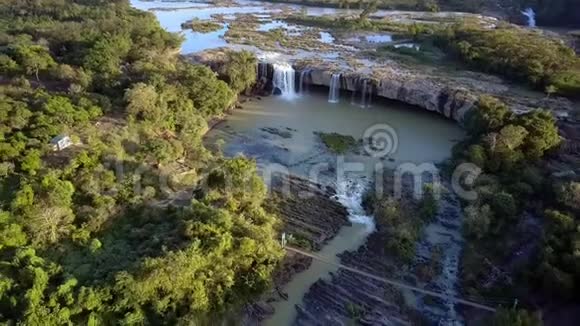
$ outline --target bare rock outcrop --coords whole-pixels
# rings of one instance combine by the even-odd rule
[[[365,72],[349,72],[341,74],[340,89],[355,92],[361,92],[361,81],[367,80],[371,88],[369,92],[376,96],[409,104],[429,111],[438,113],[461,124],[469,111],[477,106],[478,98],[482,95],[490,95],[498,98],[507,103],[515,113],[519,114],[540,108],[548,109],[559,117],[565,117],[573,108],[573,103],[565,98],[557,97],[549,98],[540,93],[512,89],[513,85],[507,83],[500,78],[480,73],[464,72],[462,76],[432,76],[393,65],[394,66],[384,66],[369,74]],[[329,87],[335,69],[330,68],[303,67],[308,70],[310,76],[307,80],[313,85]]]
[[[401,102],[440,114],[461,124],[469,111],[477,106],[480,95],[490,95],[498,98],[507,103],[514,112],[518,114],[541,108],[552,111],[558,118],[564,118],[574,109],[574,105],[570,100],[560,97],[548,97],[540,92],[533,91],[524,86],[519,86],[496,76],[467,70],[455,71],[435,67],[405,66],[392,61],[373,63],[355,69],[330,62],[312,60],[296,62],[296,89],[300,88],[300,83],[306,83],[317,86],[330,87],[333,74],[340,73],[340,90],[361,93],[364,80],[368,91],[373,96]],[[227,58],[228,49],[216,49],[189,56],[191,61],[209,66],[217,71]],[[272,94],[272,79],[274,71],[272,62],[261,62],[257,68],[259,82],[253,93],[262,95]]]
[[[446,117],[460,122],[463,120],[465,113],[474,107],[477,101],[477,97],[468,90],[464,88],[450,86],[430,80],[392,69],[390,73],[379,79],[375,77],[367,77],[354,73],[345,74],[341,76],[341,89],[356,92],[360,91],[360,81],[366,78],[370,81],[375,95],[384,98],[398,101],[412,105],[431,111],[440,113]],[[329,86],[332,73],[324,70],[311,69],[310,71],[312,84],[316,85]]]
[[[333,188],[320,185],[296,176],[284,176],[274,180],[272,190],[276,202],[273,208],[284,224],[283,228],[286,233],[300,239],[307,241],[313,250],[317,251],[337,234],[342,227],[351,224],[348,218],[348,210],[333,198],[336,194]]]

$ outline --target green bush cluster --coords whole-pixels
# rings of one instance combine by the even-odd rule
[[[182,29],[186,29],[188,28],[194,31],[194,32],[205,33],[209,33],[218,31],[223,28],[222,24],[207,20],[193,19],[193,20],[186,22],[181,25]]]
[[[520,220],[524,208],[537,211],[538,206],[530,203],[542,203],[544,231],[543,248],[528,279],[529,284],[543,290],[546,294],[562,298],[575,298],[580,274],[579,244],[580,234],[580,222],[577,218],[580,214],[580,184],[574,180],[561,180],[545,173],[541,161],[544,155],[559,145],[560,139],[555,119],[549,112],[538,110],[516,116],[511,113],[505,104],[494,98],[482,97],[476,110],[472,112],[465,122],[470,132],[470,139],[456,147],[454,156],[455,164],[467,162],[476,164],[483,172],[473,188],[478,198],[465,207],[465,232],[471,241],[490,253],[500,253],[504,242],[496,239],[510,239],[510,234]]]
[[[383,233],[386,240],[385,249],[392,255],[405,263],[411,263],[415,257],[416,249],[416,245],[420,237],[424,226],[434,219],[439,210],[439,206],[435,193],[434,185],[430,184],[425,184],[422,197],[416,201],[405,199],[396,199],[390,196],[382,198],[375,198],[371,208],[373,209],[375,218],[379,227],[379,232]]]
[[[336,133],[323,133],[321,132],[317,134],[320,138],[326,147],[332,152],[336,154],[344,154],[353,149],[357,145],[357,141],[352,136],[348,135],[343,135]]]
[[[386,233],[385,240],[386,238],[385,248],[388,252],[405,263],[410,263],[415,258],[416,244],[419,239],[421,229],[422,231],[423,221],[413,213],[413,208],[405,202],[389,197],[380,200],[376,205],[374,214],[377,222]]]
[[[256,57],[251,52],[245,51],[228,51],[226,60],[217,70],[218,73],[221,79],[227,82],[231,89],[238,93],[249,90],[256,82],[257,77],[255,68],[258,63]]]
[[[492,97],[482,96],[476,109],[472,110],[466,118],[465,123],[471,138],[455,148],[455,156],[458,163],[467,161],[476,165],[484,174],[475,186],[478,196],[477,200],[465,208],[467,234],[476,238],[483,238],[491,236],[498,236],[517,220],[520,209],[527,200],[543,188],[543,175],[534,165],[548,151],[558,146],[561,141],[555,119],[548,111],[536,110],[518,116],[514,115],[504,103]]]
[[[551,85],[557,93],[570,96],[580,94],[580,61],[573,50],[559,40],[547,37],[537,32],[509,26],[501,26],[490,29],[475,25],[463,23],[443,29],[437,33],[436,38],[439,46],[450,51],[466,62],[484,71],[500,74],[513,79],[525,81],[543,90]]]

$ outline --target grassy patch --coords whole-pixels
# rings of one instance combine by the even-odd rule
[[[313,250],[314,246],[313,245],[312,240],[305,236],[300,234],[289,234],[287,238],[288,244],[288,245],[308,250]]]
[[[259,25],[253,22],[238,19],[231,23],[228,30],[225,34],[225,39],[229,42],[240,44],[253,45],[263,50],[274,51],[280,51],[280,47],[293,50],[300,49],[310,51],[330,51],[335,49],[334,45],[321,42],[319,31],[313,29],[300,31],[300,34],[290,34],[287,29],[281,27],[275,28],[265,31],[258,30]]]
[[[356,146],[357,142],[355,138],[351,136],[342,135],[337,133],[317,133],[317,134],[328,149],[334,153],[339,154],[344,154],[355,146]]]
[[[388,59],[400,62],[414,65],[417,64],[441,64],[446,58],[445,52],[434,46],[430,40],[410,40],[407,44],[413,44],[413,47],[401,46],[400,44],[398,47],[391,44],[380,45],[374,50],[364,52],[369,57],[377,59]],[[400,40],[399,44],[407,43]]]
[[[484,72],[490,72],[516,81],[525,82],[537,89],[544,89],[552,85],[550,93],[555,93],[567,96],[572,96],[580,92],[580,61],[574,50],[560,40],[536,32],[507,25],[503,25],[495,29],[489,29],[467,22],[446,29],[442,29],[435,34],[434,43],[444,51],[455,56],[465,63]]]
[[[212,21],[205,20],[193,19],[193,20],[183,23],[182,26],[183,29],[188,29],[188,28],[194,31],[194,32],[205,33],[209,33],[217,31],[223,28],[223,25]]]
[[[357,17],[338,17],[326,15],[327,16],[315,16],[293,15],[286,18],[285,20],[296,24],[336,30],[361,31],[384,31],[398,33],[407,33],[409,29],[408,24],[399,23],[383,19],[382,20],[368,19],[361,19]]]

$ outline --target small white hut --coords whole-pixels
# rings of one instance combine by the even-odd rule
[[[69,147],[74,144],[73,143],[70,137],[66,135],[60,135],[55,137],[50,142],[53,147],[54,152],[55,151],[59,151]]]

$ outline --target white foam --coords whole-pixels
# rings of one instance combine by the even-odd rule
[[[259,60],[259,61],[263,62],[272,63],[277,63],[279,62],[282,55],[281,53],[273,52],[261,52],[256,55]]]
[[[291,65],[287,63],[283,62],[283,63],[273,63],[274,73],[272,82],[275,89],[279,89],[283,97],[288,99],[292,99],[296,97],[295,84],[295,71]]]
[[[362,224],[366,226],[366,231],[371,234],[375,229],[376,225],[373,217],[366,214],[366,213],[362,206],[363,196],[368,186],[367,184],[357,180],[349,180],[337,184],[336,191],[337,192],[336,197],[337,201],[347,208],[350,222],[357,224]]]
[[[329,89],[329,102],[332,103],[338,103],[339,101],[340,89],[340,82],[341,74],[333,74],[331,78]]]
[[[528,18],[528,26],[532,28],[536,27],[536,15],[535,11],[531,8],[527,8],[526,10],[522,11],[522,14]]]

